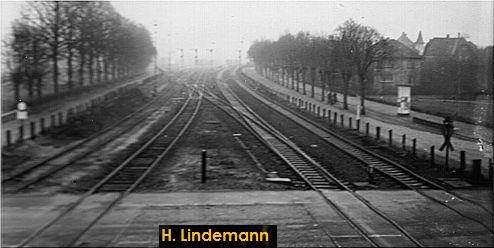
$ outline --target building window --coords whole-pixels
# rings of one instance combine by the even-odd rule
[[[386,68],[393,68],[393,64],[391,60],[386,59],[386,60],[383,61],[383,67]]]
[[[380,82],[387,83],[393,82],[393,74],[390,72],[384,72],[381,74],[381,78]]]

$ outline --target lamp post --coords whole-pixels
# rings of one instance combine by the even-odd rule
[[[158,24],[156,23],[154,23],[154,34],[155,46],[157,47],[158,44],[157,39],[157,34]],[[156,74],[158,70],[157,62],[158,54],[157,50],[156,48],[156,53],[154,57],[154,73]]]

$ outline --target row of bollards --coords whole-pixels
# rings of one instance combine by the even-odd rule
[[[339,119],[339,127],[345,127],[344,115],[337,112],[322,108],[322,117],[327,119],[327,123],[336,127]],[[481,159],[473,159],[472,162],[471,176],[473,181],[477,182],[482,178],[481,169]],[[312,113],[318,117],[321,117],[320,112],[320,106],[317,106],[317,113],[315,110],[317,105],[295,98],[294,103],[297,102],[299,107],[305,105],[305,109]],[[436,147],[432,145],[429,150],[429,162],[431,166],[436,166],[436,155],[435,153]],[[465,151],[460,151],[460,166],[459,170],[463,172],[466,171],[466,164]],[[417,156],[417,139],[413,138],[411,141],[411,155],[415,157]],[[401,149],[405,151],[407,150],[407,137],[405,133],[401,137]],[[393,147],[393,130],[388,130],[388,135],[387,144],[389,147]],[[381,127],[377,126],[375,129],[375,139],[380,142],[381,139]],[[492,158],[489,161],[489,169],[488,178],[492,180],[493,172]],[[370,136],[370,126],[369,122],[365,122],[365,136]],[[449,170],[449,157],[448,155],[441,169],[445,170]],[[349,116],[347,128],[354,129],[353,124],[353,118]],[[355,129],[360,132],[361,120],[357,119]]]
[[[63,125],[71,117],[80,112],[82,112],[109,99],[130,89],[130,85],[126,85],[119,88],[114,91],[111,91],[94,99],[92,99],[88,102],[80,104],[74,107],[68,109],[65,114],[65,116],[63,112],[59,112],[55,114],[50,114],[50,124],[48,127],[45,122],[45,118],[41,117],[39,120],[39,124],[38,126],[36,121],[31,121],[28,126],[29,130],[29,136],[26,136],[25,126],[23,122],[21,122],[17,129],[18,129],[18,136],[16,140],[13,139],[11,130],[5,130],[5,146],[9,146],[17,142],[21,143],[27,138],[31,139],[35,139],[38,134],[44,134],[47,128],[51,128]],[[39,126],[39,129],[35,127]]]
[[[338,116],[340,117],[339,126],[345,128],[344,115],[340,114],[335,111],[333,112],[329,109],[322,108],[322,117],[326,120],[329,125],[336,127],[338,123]],[[297,103],[296,106],[302,108],[321,118],[319,105],[316,112],[316,104],[293,97],[293,103]],[[478,182],[482,179],[481,166],[482,160],[478,159],[473,159],[471,163],[472,165],[470,173],[472,181]],[[431,146],[429,150],[429,157],[428,159],[431,166],[436,166],[436,161],[435,146]],[[459,171],[464,172],[466,171],[466,160],[465,151],[460,151],[460,166]],[[417,157],[417,139],[414,138],[410,140],[411,142],[411,151],[409,151],[413,157]],[[489,159],[488,172],[488,178],[492,181],[494,170],[491,158]],[[407,138],[405,133],[401,137],[401,149],[405,151],[407,150]],[[388,130],[388,137],[387,144],[389,147],[393,147],[393,130]],[[375,139],[380,142],[381,139],[381,127],[377,126],[375,129]],[[449,170],[449,156],[446,156],[444,164],[440,168],[444,170]],[[369,122],[365,122],[365,136],[370,138],[370,126]],[[354,129],[352,117],[348,117],[348,128]],[[361,124],[360,119],[357,119],[355,129],[360,132],[360,128]],[[425,160],[426,153],[423,153]]]

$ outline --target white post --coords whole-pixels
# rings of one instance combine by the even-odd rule
[[[360,104],[358,105],[357,106],[356,120],[360,120],[361,105]]]

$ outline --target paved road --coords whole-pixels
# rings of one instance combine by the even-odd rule
[[[341,215],[320,195],[313,191],[243,191],[239,192],[184,192],[162,193],[131,193],[101,219],[79,240],[79,245],[104,247],[109,246],[156,247],[158,240],[158,225],[163,224],[264,224],[278,225],[278,245],[301,247],[314,246],[335,247],[335,242],[344,247],[366,246],[366,243]],[[359,193],[374,205],[405,228],[408,232],[426,246],[491,246],[491,236],[487,230],[478,224],[462,217],[444,207],[421,196],[416,191],[363,191]],[[32,195],[27,194],[20,196],[2,195],[2,246],[15,246],[45,223],[59,214],[70,204],[76,200],[78,196],[65,194],[49,195]],[[61,246],[71,241],[116,195],[115,193],[91,195],[92,200],[72,213],[63,218],[61,223],[47,229],[28,245]],[[349,196],[348,192],[336,191],[323,191],[326,198],[330,199],[354,221],[358,223],[382,245],[391,247],[410,246],[395,228],[389,228],[389,224],[369,215],[369,209]],[[429,191],[431,195],[441,192]],[[465,208],[466,213],[473,211]]]
[[[406,133],[408,146],[413,138],[417,138],[417,150],[423,153],[427,153],[433,144],[436,148],[436,154],[440,156],[445,156],[445,151],[441,152],[437,150],[441,145],[443,141],[442,135],[436,131],[432,131],[428,128],[412,122],[412,116],[442,123],[443,118],[427,114],[412,111],[410,117],[399,117],[396,113],[396,107],[371,101],[365,101],[367,114],[361,117],[361,123],[369,122],[371,127],[370,130],[371,135],[375,135],[375,126],[381,126],[381,136],[385,139],[387,139],[388,130],[393,130],[393,141],[397,144],[401,144],[401,135]],[[341,102],[334,105],[330,105],[321,101],[321,88],[315,87],[315,98],[310,98],[310,85],[306,84],[307,92],[307,96],[300,93],[275,83],[257,74],[253,68],[244,68],[243,71],[252,78],[266,86],[276,91],[311,103],[325,109],[345,115],[345,118],[351,117],[355,120],[356,107],[360,100],[358,97],[348,97],[349,110],[344,110],[341,101],[342,95],[338,93],[338,100]],[[459,151],[464,150],[466,154],[467,161],[471,161],[471,159],[482,159],[483,174],[487,174],[488,158],[492,159],[493,153],[492,144],[460,139],[453,136],[451,141],[456,151],[450,153],[450,157],[459,162]],[[455,126],[459,128],[458,132],[463,135],[470,137],[479,138],[483,140],[492,138],[492,129],[460,122],[455,122]]]

